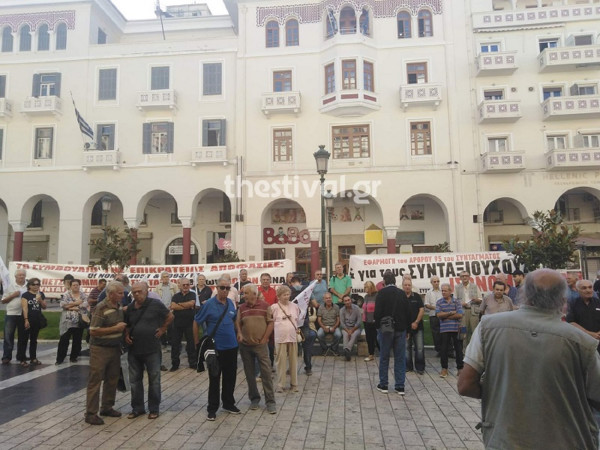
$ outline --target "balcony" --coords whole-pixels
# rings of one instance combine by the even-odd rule
[[[478,107],[479,115],[479,123],[503,123],[514,122],[521,118],[521,108],[519,99],[515,101],[501,100],[483,100]]]
[[[502,173],[519,172],[525,168],[525,156],[523,152],[490,152],[482,155],[481,157],[482,171],[486,173]]]
[[[587,95],[563,97],[550,97],[541,104],[543,111],[543,120],[564,119],[579,119],[600,117],[600,95]]]
[[[301,97],[300,92],[285,91],[287,92],[275,92],[263,93],[262,96],[261,107],[262,111],[267,117],[273,114],[298,114],[301,110]]]
[[[587,21],[598,21],[600,18],[600,5],[596,4],[583,4],[579,5],[573,5],[553,6],[529,9],[490,11],[472,14],[473,31],[487,30],[500,28],[503,29],[511,29],[523,27],[540,26],[546,26],[552,24],[561,24],[570,22]]]
[[[137,108],[141,111],[148,110],[156,110],[167,109],[172,110],[177,108],[177,96],[175,90],[149,90],[147,91],[138,92]]]
[[[591,66],[600,66],[600,45],[586,45],[584,46],[579,46],[555,48],[547,48],[539,54],[538,58],[539,64],[539,72],[547,72],[576,69]]]
[[[117,150],[100,150],[91,149],[83,151],[83,161],[82,165],[84,171],[96,168],[111,168],[114,170],[118,170],[120,166],[120,152]]]
[[[326,95],[321,98],[321,106],[319,109],[321,113],[326,113],[337,117],[352,116],[362,116],[380,109],[380,105],[378,101],[378,94],[360,89],[348,90],[337,91]]]
[[[488,76],[509,75],[516,71],[518,67],[516,63],[516,51],[512,51],[510,52],[498,52],[482,53],[478,55],[476,59],[477,73],[478,76]]]
[[[6,99],[4,98],[0,98],[0,117],[12,117],[12,103]]]
[[[589,148],[584,148],[557,149],[549,151],[545,154],[547,170],[561,170],[599,168],[600,166],[600,148]]]
[[[227,146],[214,146],[212,147],[203,147],[197,148],[192,150],[191,159],[191,165],[194,167],[199,164],[216,163],[222,163],[225,165],[227,162]]]
[[[44,96],[42,97],[29,97],[24,100],[21,111],[23,114],[36,115],[53,115],[57,116],[62,114],[62,100],[56,96]]]
[[[414,106],[427,106],[431,107],[435,110],[439,105],[442,99],[442,85],[439,83],[428,83],[424,84],[412,84],[402,85],[400,88],[400,101],[403,109],[405,110],[409,107]]]

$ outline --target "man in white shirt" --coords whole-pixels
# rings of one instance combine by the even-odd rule
[[[27,291],[26,282],[26,271],[23,269],[18,269],[15,273],[15,282],[9,286],[5,286],[4,295],[1,302],[6,305],[6,311],[4,327],[4,338],[2,364],[5,365],[9,364],[12,358],[12,353],[14,346],[14,331],[18,329],[18,340],[20,341],[25,334],[24,323],[22,317],[22,311],[21,300],[22,294]]]
[[[437,354],[436,357],[438,357],[441,350],[440,323],[439,319],[436,314],[436,304],[438,300],[442,298],[442,293],[440,289],[440,278],[437,276],[433,276],[429,279],[433,289],[429,290],[425,297],[425,302],[424,306],[427,313],[428,313],[430,326],[435,350]]]

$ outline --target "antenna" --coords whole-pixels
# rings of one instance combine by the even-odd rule
[[[163,38],[163,40],[166,40],[164,28],[163,17],[164,13],[161,8],[160,4],[160,0],[156,0],[155,15],[160,19],[161,27]]]

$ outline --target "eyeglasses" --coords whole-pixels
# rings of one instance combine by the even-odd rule
[[[190,286],[190,284],[188,283],[186,284],[182,284],[182,286]]]
[[[29,286],[40,286],[40,283],[33,283]]]
[[[228,286],[218,286],[218,290],[219,289],[223,291],[229,291],[231,288]]]

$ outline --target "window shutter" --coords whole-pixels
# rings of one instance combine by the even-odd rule
[[[55,86],[56,94],[57,97],[60,97],[61,83],[61,73],[57,73],[55,74],[56,78],[56,82]]]
[[[222,119],[221,121],[220,119],[220,127],[221,129],[219,146],[226,146],[226,119]]]
[[[151,152],[151,130],[152,124],[150,123],[144,123],[143,126],[143,153],[146,154],[150,154]]]
[[[36,97],[35,98],[39,97],[40,92],[40,88],[41,74],[37,73],[39,74],[34,74],[33,78],[32,97]]]
[[[101,134],[102,130],[102,125],[97,125],[96,128],[96,149],[101,150],[102,150],[102,138]]]
[[[109,149],[111,150],[115,150],[115,141],[116,129],[116,125],[112,125],[111,128],[111,132],[109,140]]]
[[[167,139],[168,144],[167,147],[167,153],[173,153],[174,151],[174,122],[168,122],[167,125],[167,134],[168,132]]]
[[[207,120],[203,120],[202,123],[202,146],[204,147],[208,146],[208,122]]]

